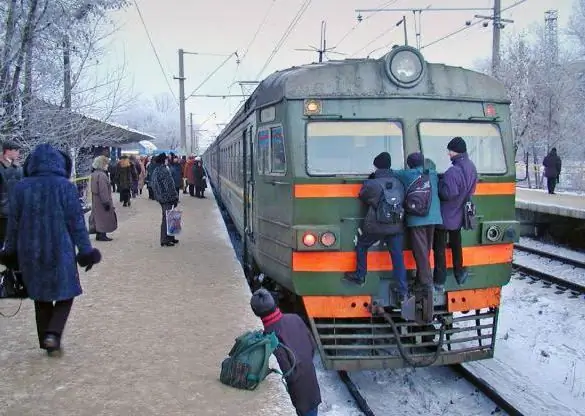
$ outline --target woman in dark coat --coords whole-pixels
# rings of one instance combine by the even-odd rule
[[[41,144],[35,148],[24,164],[24,179],[16,184],[10,197],[11,211],[8,221],[8,231],[4,249],[0,254],[0,261],[9,268],[20,270],[29,296],[35,303],[36,322],[40,348],[47,350],[49,354],[60,351],[60,341],[74,298],[82,293],[76,262],[87,270],[102,259],[100,252],[91,246],[81,206],[75,185],[69,181],[72,163],[70,157],[47,144]],[[76,256],[75,246],[79,252]]]
[[[128,156],[124,155],[120,159],[117,166],[116,173],[117,183],[120,194],[120,202],[122,202],[124,207],[128,207],[131,206],[131,190],[133,182],[136,177],[137,180],[137,173]]]
[[[92,197],[92,211],[90,215],[90,229],[94,226],[96,234],[96,241],[111,241],[112,239],[107,236],[107,233],[117,230],[117,218],[112,198],[112,191],[108,180],[106,171],[108,166],[108,160],[103,156],[99,156],[94,161],[92,165],[92,172],[90,182]]]
[[[545,168],[544,175],[547,179],[547,186],[549,194],[554,194],[555,188],[559,181],[562,165],[560,157],[557,154],[557,149],[553,147],[547,156],[543,159],[543,165]]]
[[[205,172],[200,158],[196,158],[193,168],[193,174],[195,185],[195,189],[196,197],[200,198],[204,198],[204,192],[207,186],[205,176]]]

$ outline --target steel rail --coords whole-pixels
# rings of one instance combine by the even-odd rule
[[[470,371],[461,364],[455,364],[450,366],[451,368],[474,386],[497,405],[501,409],[505,411],[510,416],[525,416],[525,414],[520,410],[514,406],[515,405],[505,398],[490,384]]]
[[[362,413],[367,416],[375,416],[375,413],[372,411],[364,397],[361,394],[358,388],[355,384],[351,379],[349,375],[346,371],[338,371],[338,375],[345,385]]]
[[[545,250],[533,247],[525,246],[521,244],[515,243],[514,248],[520,251],[548,258],[549,259],[557,261],[576,267],[585,269],[585,261],[581,261],[576,259],[570,258],[565,257]]]

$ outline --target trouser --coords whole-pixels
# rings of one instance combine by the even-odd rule
[[[114,192],[116,192],[116,184],[115,182],[111,182],[112,192],[116,193]]]
[[[177,198],[179,198],[180,194],[180,190],[181,188],[179,187],[174,188],[176,189],[177,194]]]
[[[34,301],[37,330],[40,348],[43,348],[43,341],[46,335],[51,334],[56,336],[60,339],[64,330],[65,326],[73,304],[73,299],[69,299],[55,302]]]
[[[463,274],[463,258],[461,236],[461,229],[455,230],[447,230],[439,228],[435,228],[433,248],[435,264],[434,275],[434,284],[445,285],[447,274],[446,256],[447,234],[449,238],[449,245],[452,251],[453,265],[454,274],[457,278]]]
[[[135,198],[138,194],[138,181],[133,181],[132,185],[131,194],[132,192],[132,197]]]
[[[0,247],[1,249],[4,245],[4,244],[6,237],[8,219],[4,217],[0,217]]]
[[[402,233],[398,234],[379,236],[381,235],[364,234],[359,237],[356,246],[357,263],[356,274],[358,278],[364,279],[367,272],[367,253],[369,248],[378,241],[385,242],[388,248],[392,262],[393,268],[393,277],[398,281],[400,296],[407,295],[408,289],[405,265],[404,266],[403,251],[404,237]]]
[[[153,200],[155,199],[154,194],[154,192],[152,188],[153,187],[147,186],[148,194],[149,199]]]
[[[120,202],[124,203],[125,204],[131,201],[130,200],[131,193],[130,189],[119,189],[120,195]]]
[[[202,198],[204,197],[204,193],[205,189],[203,186],[196,186],[195,188],[196,192],[196,196]]]
[[[552,178],[547,178],[547,185],[549,195],[554,193],[557,182],[558,182],[556,177]]]
[[[195,196],[195,192],[194,194],[195,189],[195,185],[194,184],[190,184],[188,185],[189,195],[191,196]]]
[[[160,234],[160,240],[161,244],[163,244],[169,242],[173,240],[173,238],[167,235],[166,212],[167,210],[171,210],[173,207],[173,205],[168,203],[161,203],[162,214],[162,218]]]
[[[417,281],[420,284],[424,286],[432,286],[433,282],[433,274],[431,268],[429,256],[433,245],[433,241],[435,226],[433,225],[410,227],[409,229],[412,249],[417,269],[416,273]]]

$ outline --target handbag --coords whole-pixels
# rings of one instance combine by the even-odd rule
[[[182,229],[181,219],[182,217],[182,211],[177,209],[166,210],[166,230],[168,236],[175,236],[180,234]]]
[[[18,271],[10,269],[6,269],[0,273],[0,298],[24,299],[29,297],[26,288],[22,279],[22,274]]]

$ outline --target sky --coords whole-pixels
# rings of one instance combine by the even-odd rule
[[[479,60],[491,58],[492,40],[492,26],[485,28],[480,24],[432,45],[426,45],[465,26],[467,20],[476,21],[475,14],[491,15],[490,11],[480,9],[493,7],[493,0],[312,0],[292,31],[261,74],[261,70],[305,0],[136,0],[163,68],[160,68],[135,5],[114,14],[114,18],[119,26],[109,45],[105,66],[113,67],[125,61],[128,85],[132,85],[135,93],[145,97],[172,91],[178,98],[178,82],[172,78],[178,75],[178,48],[200,55],[185,55],[185,90],[188,95],[216,69],[221,68],[199,89],[198,94],[242,94],[239,84],[230,87],[234,82],[260,80],[277,70],[317,61],[317,52],[295,50],[319,46],[321,22],[326,21],[326,46],[336,48],[326,56],[330,59],[383,56],[394,44],[404,44],[403,28],[395,24],[406,15],[408,42],[416,47],[415,19],[411,11],[362,12],[363,20],[358,24],[356,9],[395,8],[478,8],[470,11],[422,11],[420,33],[421,51],[428,61],[472,68]],[[502,18],[515,20],[502,30],[503,39],[515,33],[529,30],[536,23],[543,22],[545,10],[558,9],[561,34],[571,12],[573,0],[528,0],[502,13]],[[191,97],[186,102],[187,119],[193,113],[194,122],[209,130],[206,137],[218,131],[217,123],[227,123],[237,109],[242,98],[213,98]],[[238,52],[240,63],[233,56],[220,68],[221,63],[234,51]],[[502,0],[502,10],[514,4],[519,0]],[[266,15],[265,25],[260,25]]]

